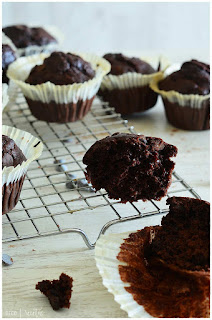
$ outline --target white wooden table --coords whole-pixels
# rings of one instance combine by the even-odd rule
[[[94,318],[127,317],[126,313],[120,309],[119,305],[114,300],[112,295],[108,293],[106,289],[102,284],[101,278],[95,265],[94,255],[94,251],[87,248],[79,235],[73,234],[65,234],[53,236],[12,242],[3,244],[3,252],[8,254],[13,258],[14,262],[12,266],[3,267],[3,317],[14,318],[78,318],[85,317]],[[188,132],[175,129],[167,123],[161,101],[159,100],[157,106],[139,117],[133,116],[128,117],[130,124],[135,126],[137,132],[147,135],[160,137],[169,143],[176,145],[179,151],[176,160],[176,171],[180,175],[198,192],[202,199],[209,200],[209,131],[197,132]],[[71,306],[69,310],[65,309],[57,312],[53,311],[46,297],[39,292],[35,288],[36,283],[44,279],[57,279],[63,271],[74,278],[73,290],[73,295],[71,301]],[[136,230],[142,227],[144,222],[138,220],[133,222],[116,225],[106,232],[120,232]],[[152,218],[151,223],[158,224],[157,219]]]

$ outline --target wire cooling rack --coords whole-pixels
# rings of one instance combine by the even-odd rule
[[[97,99],[93,105],[91,111],[83,120],[74,123],[60,124],[39,121],[32,116],[23,96],[18,92],[16,102],[9,110],[3,114],[3,123],[27,131],[41,139],[44,144],[44,150],[40,158],[31,164],[26,177],[18,204],[10,213],[3,215],[3,242],[7,242],[31,238],[72,232],[80,234],[88,248],[93,249],[96,241],[92,242],[89,235],[95,233],[95,241],[111,226],[119,223],[154,215],[167,213],[166,199],[170,196],[187,196],[201,198],[175,171],[173,175],[173,181],[167,196],[158,202],[152,201],[145,202],[139,201],[134,203],[122,204],[118,201],[109,199],[105,191],[101,190],[95,193],[91,186],[87,183],[84,177],[84,167],[82,159],[87,149],[96,141],[116,132],[124,132],[135,133],[134,128],[128,125],[128,121],[124,119],[105,103],[100,103]]]

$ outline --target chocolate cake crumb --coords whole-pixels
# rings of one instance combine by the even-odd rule
[[[124,133],[116,133],[96,142],[91,147],[86,153],[83,159],[83,163],[87,165],[85,174],[87,179],[97,191],[103,188],[107,191],[110,198],[116,199],[120,199],[123,203],[135,201],[141,199],[144,201],[153,199],[158,201],[166,194],[171,181],[172,172],[174,168],[174,162],[169,158],[177,155],[177,149],[175,146],[165,143],[162,139],[140,135]]]
[[[48,280],[44,280],[36,284],[36,290],[40,290],[48,299],[53,309],[54,310],[58,310],[62,308],[69,308],[70,306],[70,301],[72,293],[72,287],[73,279],[67,275],[63,273],[59,276],[59,280],[51,280],[53,281]]]

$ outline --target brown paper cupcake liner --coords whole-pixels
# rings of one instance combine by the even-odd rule
[[[167,118],[170,123],[174,126],[181,129],[186,130],[191,130],[195,131],[202,130],[208,130],[210,127],[210,100],[205,100],[202,104],[201,108],[192,108],[189,106],[181,106],[177,103],[173,103],[168,100],[163,98],[163,101]]]
[[[133,87],[126,89],[118,89],[106,90],[108,89],[101,90],[100,88],[98,95],[105,101],[109,102],[110,107],[115,108],[116,112],[120,113],[123,115],[125,115],[137,112],[142,112],[151,108],[156,104],[157,100],[158,94],[153,91],[149,88],[149,84],[141,87]]]
[[[81,119],[90,111],[92,103],[95,97],[95,95],[93,98],[85,100],[86,101],[80,100],[75,103],[71,102],[66,104],[65,103],[61,104],[57,104],[56,102],[52,101],[49,103],[43,103],[39,101],[34,101],[26,97],[25,97],[31,111],[34,116],[39,120],[45,121],[48,122],[53,122],[62,123],[73,122]]]
[[[7,213],[11,211],[16,205],[19,199],[22,188],[23,183],[25,178],[25,175],[18,180],[14,182],[7,185],[6,186],[6,182],[2,187],[2,215]]]

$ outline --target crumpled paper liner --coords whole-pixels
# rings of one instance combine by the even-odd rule
[[[65,108],[69,108],[70,117],[65,116],[63,119],[59,106],[58,109],[54,108],[54,115],[53,117],[55,122],[65,122],[72,121],[72,111],[73,105],[77,104],[77,108],[78,110],[82,104],[85,110],[89,111],[89,109],[83,102],[88,101],[88,104],[95,96],[101,83],[103,76],[110,71],[110,64],[104,59],[92,54],[77,54],[80,56],[86,61],[90,62],[92,67],[96,73],[94,78],[82,83],[76,83],[68,85],[56,85],[50,82],[37,85],[31,85],[24,82],[27,78],[32,68],[36,65],[42,64],[45,58],[49,56],[49,54],[43,54],[26,57],[22,57],[9,66],[7,74],[21,89],[24,95],[28,100],[37,101],[37,106],[40,115],[39,119],[47,121],[46,117],[42,118],[42,110],[45,108],[52,110],[52,103],[60,105],[64,105]],[[32,113],[36,116],[34,112],[34,108],[31,108],[30,102],[29,105]],[[84,113],[79,111],[78,114]],[[67,111],[63,113],[67,115]],[[78,119],[77,117],[74,121]]]
[[[27,160],[20,165],[16,166],[4,167],[2,171],[2,203],[5,207],[2,207],[2,212],[7,213],[8,208],[12,211],[12,202],[14,205],[17,203],[26,172],[31,162],[36,159],[41,155],[43,148],[43,143],[37,138],[36,138],[29,133],[9,126],[3,125],[2,128],[2,134],[7,136],[14,140],[18,147],[21,149]]]
[[[167,265],[163,265],[163,261],[157,261],[152,269],[154,276],[148,270],[148,266],[145,260],[143,251],[145,243],[149,243],[150,239],[157,233],[159,226],[155,226],[132,233],[114,234],[104,235],[100,237],[96,244],[95,253],[96,264],[102,277],[104,286],[114,295],[114,299],[118,302],[123,310],[127,312],[129,317],[136,318],[148,318],[153,317],[143,308],[142,303],[148,309],[159,317],[167,317],[172,314],[175,317],[187,318],[186,317],[203,314],[209,318],[209,309],[210,273],[203,271],[190,271],[182,270],[175,266],[168,266],[169,271],[166,279]],[[163,299],[169,296],[169,291],[165,290],[172,281],[176,294],[172,299],[172,291],[170,287],[170,301],[167,310]],[[157,281],[157,272],[159,277],[163,276],[163,281]],[[176,306],[170,308],[171,304],[176,302]],[[195,301],[191,301],[193,291]],[[184,294],[184,290],[188,290],[188,295]],[[138,291],[143,289],[143,295]],[[197,304],[199,299],[201,307]],[[158,287],[158,290],[152,291]],[[181,296],[177,296],[180,292]]]
[[[152,316],[145,311],[145,309],[134,300],[132,295],[124,289],[130,285],[123,282],[120,277],[119,270],[118,266],[126,264],[118,260],[117,256],[120,251],[120,246],[124,241],[123,239],[127,238],[131,232],[125,232],[127,233],[117,234],[102,235],[96,244],[95,249],[95,256],[96,264],[103,281],[103,285],[107,288],[109,292],[113,294],[115,301],[119,303],[122,310],[127,311],[129,318],[152,318]]]

